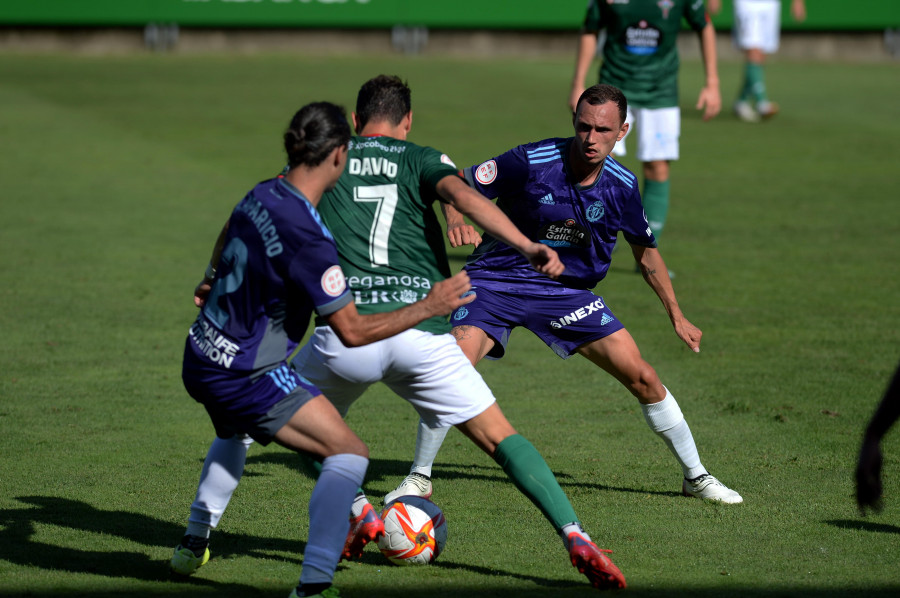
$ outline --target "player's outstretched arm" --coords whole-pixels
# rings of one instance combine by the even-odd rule
[[[215,277],[215,273],[221,256],[227,231],[229,226],[230,220],[224,225],[218,237],[206,272],[203,279],[196,287],[194,293],[194,302],[197,307],[202,307],[205,303],[211,289],[212,283]]]
[[[716,116],[721,110],[721,97],[717,63],[716,38],[714,26],[709,21],[699,34],[705,74],[705,83],[700,92],[696,108],[703,111],[703,120],[709,120]]]
[[[446,315],[475,299],[475,293],[462,297],[472,288],[466,271],[461,271],[450,278],[437,282],[424,299],[394,311],[363,315],[358,312],[354,303],[350,303],[336,312],[324,317],[328,324],[334,330],[345,346],[352,347],[364,345],[392,336],[412,327],[429,318]]]
[[[585,80],[597,50],[597,45],[598,41],[596,32],[589,32],[582,29],[580,33],[576,57],[575,66],[570,93],[569,102],[569,107],[574,114],[579,99],[585,88]]]
[[[453,207],[467,216],[481,228],[506,244],[523,254],[537,271],[551,278],[558,278],[565,269],[556,252],[548,246],[529,240],[509,219],[504,212],[487,198],[467,185],[463,180],[456,176],[451,175],[445,177],[438,182],[436,188],[440,196]]]
[[[441,209],[445,219],[447,227],[447,234],[451,247],[458,247],[466,245],[472,245],[477,248],[480,244],[482,240],[481,236],[473,226],[465,222],[463,215],[457,210],[447,203],[440,202]]]
[[[667,268],[658,250],[654,248],[632,245],[632,252],[644,278],[660,299],[672,323],[676,333],[694,352],[699,352],[702,331],[685,318],[677,302]]]

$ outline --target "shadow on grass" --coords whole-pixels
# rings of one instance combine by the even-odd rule
[[[530,598],[598,596],[673,598],[844,598],[857,596],[861,598],[896,598],[900,587],[874,589],[868,588],[840,588],[776,589],[745,588],[739,589],[711,588],[660,588],[599,592],[589,587],[575,588],[571,587],[522,589],[503,589],[480,586],[469,586],[455,585],[451,588],[433,587],[429,584],[424,584],[414,594],[437,598]],[[158,589],[141,588],[138,595],[131,589],[94,591],[57,589],[53,590],[22,593],[0,589],[0,597],[7,598],[17,597],[50,598],[82,596],[96,598],[120,598],[124,595],[137,595],[149,597],[192,598],[199,596],[217,596],[227,598],[235,598],[247,596],[264,596],[268,598],[284,598],[287,592],[268,590],[252,590],[248,593],[238,586],[222,588],[170,587]],[[396,590],[373,588],[356,588],[342,587],[341,598],[394,598],[410,594],[409,590]]]
[[[826,520],[824,523],[843,529],[855,530],[880,533],[896,534],[900,534],[900,526],[872,522],[861,519],[853,519],[851,520]]]
[[[55,571],[63,571],[146,581],[172,581],[167,562],[153,559],[144,551],[101,550],[88,546],[83,548],[65,547],[34,540],[38,526],[52,526],[117,537],[148,547],[171,550],[184,533],[184,527],[141,514],[99,509],[85,502],[58,497],[38,496],[16,497],[26,507],[0,510],[0,559],[17,565]],[[276,550],[299,555],[305,546],[304,542],[223,533],[216,536],[217,558],[239,554],[271,557],[271,551]],[[196,593],[201,587],[206,587],[220,591],[226,588],[247,594],[255,592],[255,588],[238,584],[223,584],[207,579],[192,578],[184,580]],[[0,596],[17,595],[4,593],[0,589]]]
[[[504,481],[512,483],[500,467],[485,456],[485,462],[480,464],[466,463],[448,463],[439,461],[435,464],[434,477],[436,486],[442,480],[481,480],[493,482]],[[368,491],[370,484],[386,483],[389,488],[394,488],[409,472],[410,462],[395,460],[371,459],[364,485],[371,499],[377,499],[378,493]],[[662,491],[631,487],[623,487],[579,481],[569,474],[554,472],[558,482],[564,490],[568,487],[575,487],[593,490],[673,497],[681,497],[681,491]],[[305,468],[295,455],[289,453],[267,452],[247,457],[247,464],[275,464],[307,473]],[[260,475],[247,470],[244,475],[248,477]]]
[[[169,574],[166,561],[151,558],[146,550],[104,550],[93,547],[58,546],[34,539],[39,527],[54,526],[119,538],[167,553],[183,532],[182,526],[141,514],[101,509],[84,502],[60,497],[30,496],[17,498],[23,507],[0,510],[0,559],[14,565],[43,570],[103,576],[122,580],[122,587],[110,589],[106,582],[103,590],[84,589],[85,577],[74,578],[71,583],[55,581],[49,589],[10,589],[11,583],[0,589],[0,598],[22,597],[47,598],[62,596],[91,596],[97,598],[118,598],[125,595],[184,597],[209,596],[229,597],[285,596],[289,590],[273,592],[270,579],[267,588],[256,587],[252,579],[246,584],[218,582],[207,578],[180,578],[177,584]],[[446,571],[473,573],[485,578],[482,584],[461,586],[448,579],[420,578],[419,590],[430,597],[517,598],[596,596],[597,592],[583,583],[519,574],[463,563],[438,561],[433,567]],[[864,596],[874,598],[886,598],[900,595],[900,586],[879,588],[696,588],[630,588],[624,596],[712,598],[743,597],[751,598]],[[287,560],[300,564],[299,556],[305,546],[304,542],[240,534],[218,533],[215,541],[216,559],[238,554],[270,558],[273,550],[298,556]],[[342,590],[344,597],[388,598],[409,592],[380,587],[359,587],[355,584]],[[839,520],[826,522],[841,527],[900,534],[898,527],[860,521]],[[491,588],[491,577],[516,579],[534,584],[533,588]],[[372,567],[373,573],[386,564],[376,551],[366,552],[360,563]],[[128,580],[159,583],[136,587]],[[14,573],[8,580],[12,582],[23,575]],[[380,584],[378,578],[373,575],[373,586]],[[39,580],[41,574],[28,574]]]
[[[141,587],[139,594],[150,596],[192,596],[210,594],[221,596],[257,596],[262,591],[250,585],[217,582],[209,579],[171,577],[166,560],[152,559],[145,550],[104,550],[89,546],[83,547],[59,546],[34,539],[39,527],[50,526],[120,538],[155,550],[160,549],[168,553],[184,532],[183,526],[164,521],[142,514],[100,509],[82,501],[46,496],[25,496],[16,498],[24,507],[0,510],[0,560],[22,567],[161,583],[159,589]],[[296,556],[283,558],[300,566],[305,542],[223,532],[215,534],[213,561],[239,555],[271,559],[273,551]],[[465,571],[486,576],[504,576],[531,582],[542,587],[541,596],[574,585],[537,576],[519,574],[460,563],[446,562],[434,564],[436,568]],[[57,589],[44,593],[40,591],[10,592],[0,587],[0,596],[118,596],[135,593],[134,588],[115,592],[87,591],[75,588],[61,590],[56,583]],[[377,551],[368,551],[359,562],[377,568],[386,566],[386,562]],[[386,596],[392,593],[373,594],[366,591],[365,596],[381,595]]]

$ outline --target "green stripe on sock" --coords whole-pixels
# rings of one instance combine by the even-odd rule
[[[543,458],[528,440],[520,435],[516,434],[506,438],[498,445],[494,458],[520,490],[537,506],[558,532],[566,524],[579,521],[570,502]]]

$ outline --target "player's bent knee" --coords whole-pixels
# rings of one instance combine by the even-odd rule
[[[643,362],[637,371],[635,376],[630,385],[630,390],[641,403],[652,403],[662,401],[666,395],[665,389],[654,369],[648,363]]]
[[[352,454],[367,458],[369,457],[369,450],[367,445],[359,438],[351,432],[350,436],[345,437],[340,440],[329,447],[329,454]]]

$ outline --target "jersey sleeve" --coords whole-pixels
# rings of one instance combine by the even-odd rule
[[[707,24],[709,20],[705,7],[704,0],[689,0],[685,3],[684,16],[693,30],[698,31],[702,30]]]
[[[582,26],[583,31],[595,33],[600,31],[602,27],[601,17],[601,13],[597,0],[589,0]]]
[[[339,264],[336,246],[331,239],[322,236],[311,240],[304,245],[303,251],[298,251],[288,267],[291,281],[303,290],[311,299],[317,313],[321,316],[332,314],[353,301],[344,274]]]
[[[625,209],[623,214],[622,229],[623,236],[629,244],[643,246],[653,248],[657,247],[657,242],[651,230],[644,211],[639,191],[635,188],[625,202]]]
[[[422,196],[429,199],[440,199],[436,187],[440,180],[448,176],[459,176],[458,168],[448,156],[430,147],[423,147],[420,158],[421,163],[420,176],[421,188]]]
[[[519,146],[510,150],[499,156],[465,169],[464,174],[467,181],[472,187],[488,198],[493,199],[507,194],[516,189],[520,189],[528,179],[529,175],[528,165],[523,147]]]

